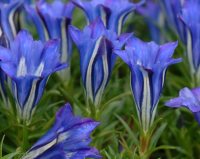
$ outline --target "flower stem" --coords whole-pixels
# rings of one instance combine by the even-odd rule
[[[147,133],[142,133],[142,135],[140,137],[140,146],[139,151],[140,159],[148,159],[148,157],[147,150],[148,152],[150,138]]]
[[[25,122],[23,122],[23,127],[22,134],[23,132],[22,137],[22,143],[21,147],[23,151],[26,151],[29,144],[28,139],[28,130],[27,126]]]
[[[99,106],[97,105],[96,107],[88,98],[87,103],[87,104],[89,111],[89,112],[88,116],[92,118],[93,118],[93,119],[98,121],[100,119],[100,115]]]

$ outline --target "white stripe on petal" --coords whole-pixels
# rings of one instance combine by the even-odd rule
[[[117,30],[118,28],[117,33],[119,36],[121,34],[123,22],[125,17],[128,13],[126,12],[120,16],[118,23],[118,27]]]
[[[42,74],[44,67],[44,62],[41,62],[36,71],[35,72],[35,76],[40,77]]]
[[[143,97],[141,111],[141,117],[142,125],[144,130],[147,131],[150,125],[151,115],[151,95],[150,86],[148,72],[146,72],[142,67],[141,69],[143,77],[144,84],[143,87]]]
[[[0,26],[0,36],[2,36],[2,30]]]
[[[16,106],[17,112],[21,118],[22,114],[22,109],[19,102],[18,98],[17,87],[16,83],[14,83],[14,89],[13,87],[14,93],[14,95],[17,100]]]
[[[33,104],[36,99],[34,98],[36,98],[35,95],[36,87],[38,80],[34,80],[32,84],[32,86],[31,91],[27,100],[24,106],[22,114],[22,118],[27,121],[29,121],[31,117],[33,109]]]
[[[190,66],[191,72],[192,74],[195,73],[194,62],[193,63],[192,49],[192,39],[191,34],[189,30],[187,30],[187,54]]]
[[[59,134],[57,141],[57,143],[60,143],[68,139],[70,135],[66,132]]]
[[[70,52],[68,52],[69,50],[69,37],[66,27],[66,20],[62,20],[61,27],[61,52],[60,52],[61,54],[60,59],[61,57],[61,62],[64,63],[69,62],[69,58]],[[58,73],[63,80],[68,80],[70,77],[70,69],[68,68],[69,69],[65,69],[58,72]]]
[[[9,23],[12,31],[13,37],[14,38],[15,37],[17,33],[16,32],[16,28],[14,22],[14,16],[16,9],[16,8],[12,10],[9,16]]]
[[[76,152],[67,152],[65,155],[66,159],[69,159],[73,157],[75,153],[78,153]]]
[[[101,18],[104,24],[105,27],[107,24],[107,19],[106,14],[103,8],[101,6],[100,10]]]
[[[107,51],[106,48],[106,44],[104,44],[105,46],[104,51],[103,49],[104,53],[102,53],[103,65],[104,73],[104,77],[101,85],[99,89],[95,98],[95,104],[97,107],[98,103],[99,105],[100,103],[104,89],[105,89],[108,79],[109,74],[108,63],[107,54],[109,54],[105,51]]]
[[[21,158],[24,159],[34,159],[43,153],[54,145],[55,145],[57,141],[55,138],[54,140],[47,144],[37,149],[31,151],[23,157]]]
[[[87,70],[86,79],[86,88],[87,96],[93,101],[91,102],[95,102],[93,100],[93,94],[94,92],[92,90],[92,72],[95,58],[97,55],[99,47],[101,43],[101,41],[103,37],[101,36],[96,42],[95,47],[89,62]]]
[[[27,69],[25,57],[22,56],[19,63],[17,71],[17,77],[25,76],[27,73]]]
[[[62,63],[66,63],[68,59],[68,46],[67,35],[66,30],[67,32],[66,25],[66,21],[64,20],[62,20],[61,27],[61,36],[62,40],[61,45],[62,48],[60,49],[62,50],[61,55],[61,61]]]

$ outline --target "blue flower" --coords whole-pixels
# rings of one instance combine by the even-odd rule
[[[196,88],[190,90],[190,89],[186,87],[182,89],[181,89],[179,93],[179,97],[174,98],[170,100],[165,103],[166,106],[174,108],[178,108],[182,106],[188,108],[192,113],[193,111],[194,115],[200,125],[200,87]]]
[[[114,32],[107,30],[100,19],[97,20],[90,24],[89,26],[85,27],[83,31],[81,31],[74,27],[70,26],[70,33],[73,40],[77,46],[79,50],[80,56],[80,65],[83,83],[84,85],[87,97],[96,105],[100,103],[103,92],[109,80],[113,65],[114,65],[116,56],[113,54],[113,48],[117,47],[120,49],[126,41],[130,36],[130,34],[125,34],[118,37]]]
[[[17,29],[16,22],[19,23],[19,20],[16,20],[17,17],[16,14],[20,13],[18,12],[19,8],[21,5],[22,4],[20,0],[14,0],[10,1],[8,0],[6,1],[0,2],[0,33],[1,35],[2,31],[9,40],[13,40],[16,35],[18,30]]]
[[[5,85],[7,81],[7,77],[6,75],[0,67],[0,91],[5,105],[6,103],[7,105],[7,101],[6,97],[7,98]],[[9,42],[6,36],[2,33],[2,35],[0,37],[0,46],[2,46],[8,48],[9,48]]]
[[[78,7],[83,10],[87,18],[90,23],[94,21],[97,18],[101,17],[107,29],[114,31],[119,34],[120,34],[122,27],[123,24],[127,15],[133,11],[134,11],[136,7],[142,4],[146,0],[143,0],[137,4],[132,3],[127,0],[98,0],[86,1],[76,0],[72,0],[73,3]]]
[[[101,157],[98,152],[95,148],[91,148],[89,145],[91,141],[90,135],[93,130],[99,125],[99,123],[92,120],[93,119],[83,118],[77,117],[73,115],[72,110],[70,104],[67,104],[61,108],[60,109],[57,113],[56,116],[56,120],[53,127],[38,141],[37,141],[23,158],[24,159],[43,159],[41,158],[48,159],[74,159],[97,158],[101,158]]]
[[[74,9],[74,5],[70,2],[68,3],[64,3],[59,0],[56,0],[51,3],[48,3],[44,1],[40,1],[36,4],[36,8],[33,7],[29,5],[25,5],[25,9],[35,25],[39,36],[42,41],[45,41],[49,39],[57,38],[61,39],[60,47],[60,51],[61,55],[60,57],[62,62],[66,62],[69,63],[71,55],[72,49],[72,42],[68,32],[68,27],[71,23],[72,13]],[[68,76],[65,74],[63,74],[63,76]]]
[[[168,43],[160,46],[153,42],[144,42],[133,36],[127,43],[124,51],[116,50],[115,49],[115,53],[129,66],[131,73],[131,86],[133,95],[135,100],[138,116],[143,130],[147,131],[153,122],[155,115],[158,102],[163,88],[166,71],[169,65],[177,63],[181,61],[181,59],[173,59],[172,57],[174,50],[177,46],[177,42]]]
[[[178,18],[179,13],[180,15],[181,10],[184,0],[161,0],[160,2],[163,9],[165,13],[165,17],[166,19],[173,31],[177,33],[177,35],[179,35],[181,39],[185,44],[186,40],[186,32],[183,25]]]
[[[189,0],[191,1],[186,1],[184,5],[182,11],[182,15],[181,13],[180,18],[184,24],[184,26],[187,31],[187,54],[190,65],[192,75],[195,74],[199,83],[200,79],[200,51],[199,53],[200,47],[200,11],[199,13],[200,7],[200,1],[198,0]]]
[[[146,22],[149,28],[151,37],[153,41],[155,41],[157,43],[161,43],[163,40],[163,36],[162,38],[161,32],[159,27],[163,27],[164,22],[163,19],[161,9],[159,5],[159,4],[152,0],[147,0],[147,3],[146,1],[145,6],[141,6],[136,9],[137,12],[143,16],[144,16]]]
[[[1,68],[7,75],[7,76],[11,78],[13,87],[13,93],[15,97],[17,104],[17,111],[20,119],[22,119],[26,121],[30,120],[33,113],[35,107],[39,101],[43,93],[48,77],[54,72],[62,69],[66,67],[66,64],[61,64],[59,58],[59,40],[53,40],[49,41],[44,44],[40,41],[33,41],[32,37],[27,31],[23,30],[18,33],[18,34],[14,40],[10,42],[10,49],[0,46],[0,52]]]

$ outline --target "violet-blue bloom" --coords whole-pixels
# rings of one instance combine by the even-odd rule
[[[150,32],[150,35],[153,41],[155,41],[157,43],[161,43],[163,40],[163,36],[162,38],[160,27],[163,27],[164,24],[163,15],[161,11],[161,9],[158,3],[153,0],[147,0],[145,4],[137,8],[136,11],[143,16],[144,16],[146,22]]]
[[[3,99],[5,105],[7,103],[6,100],[7,102],[6,97],[7,97],[6,92],[5,85],[7,80],[7,76],[6,75],[0,67],[0,89],[1,95]],[[2,46],[8,48],[9,48],[9,42],[6,36],[2,33],[2,35],[0,37],[0,46]]]
[[[197,78],[198,84],[200,81],[200,11],[200,1],[198,0],[191,0],[185,2],[182,10],[182,14],[180,15],[180,19],[181,19],[187,31],[187,54],[190,65],[192,75],[193,77],[194,73]]]
[[[78,7],[83,10],[89,23],[93,22],[96,19],[100,17],[101,17],[102,20],[107,28],[108,29],[114,31],[119,35],[121,32],[122,27],[126,17],[130,13],[135,10],[137,6],[139,6],[145,2],[145,0],[142,0],[138,3],[132,3],[127,0],[94,0],[90,1],[78,0],[72,0],[73,3]]]
[[[186,88],[181,89],[179,93],[179,97],[174,98],[166,102],[165,105],[169,107],[176,108],[182,107],[182,106],[187,108],[192,112],[193,112],[195,117],[199,124],[200,124],[200,87],[191,89],[191,91],[189,88],[185,87]]]
[[[19,7],[21,6],[22,2],[23,1],[17,0],[8,1],[10,0],[1,2],[0,3],[0,36],[2,32],[9,40],[13,40],[17,33],[18,32],[17,25],[20,25],[15,23],[20,23],[18,22],[20,21],[15,19],[19,17],[17,15],[19,12]]]
[[[154,120],[158,102],[163,88],[166,71],[169,65],[177,63],[181,61],[181,59],[173,59],[172,56],[176,47],[177,47],[177,42],[168,43],[160,46],[153,42],[144,42],[139,39],[133,36],[127,43],[125,50],[121,51],[122,50],[115,50],[115,53],[129,66],[131,73],[131,86],[132,92],[135,100],[138,116],[142,127],[146,132],[152,124]]]
[[[22,159],[74,159],[97,158],[101,158],[101,157],[96,149],[89,146],[89,145],[91,141],[90,135],[93,130],[99,125],[99,123],[92,120],[93,119],[77,117],[72,113],[72,110],[70,104],[67,104],[61,108],[60,109],[57,113],[56,116],[56,120],[53,126],[42,138],[37,141]]]
[[[111,72],[116,59],[116,55],[112,54],[113,52],[113,48],[121,48],[126,41],[132,34],[124,34],[118,37],[116,33],[106,29],[103,23],[100,19],[93,22],[88,26],[81,31],[76,28],[72,26],[69,29],[72,38],[79,50],[80,56],[80,64],[82,79],[85,89],[87,98],[93,102],[93,104],[97,105],[100,103],[102,95],[110,78]]]
[[[183,26],[183,24],[179,21],[178,16],[180,14],[183,3],[186,0],[162,0],[160,1],[159,1],[161,5],[161,6],[163,9],[164,10],[166,19],[169,24],[169,27],[171,27],[173,31],[177,33],[178,37],[179,35],[181,39],[185,44],[186,40],[186,32]]]
[[[0,46],[0,53],[1,69],[11,78],[13,87],[13,93],[16,100],[17,106],[17,110],[19,118],[29,122],[33,113],[35,107],[39,101],[43,93],[48,77],[54,72],[62,69],[66,67],[66,64],[61,64],[59,58],[59,40],[50,40],[44,44],[40,41],[34,41],[31,35],[27,31],[23,30],[18,33],[18,34],[14,40],[10,42],[10,49]]]
[[[71,55],[72,49],[72,42],[68,32],[68,27],[71,22],[72,14],[74,9],[74,5],[70,2],[68,3],[64,3],[60,0],[55,0],[51,3],[50,3],[43,1],[39,1],[36,5],[34,9],[34,7],[29,5],[25,5],[25,9],[35,25],[39,36],[42,41],[46,41],[46,40],[54,38],[58,38],[61,39],[60,48],[61,57],[60,55],[61,62],[65,62],[69,63]],[[64,71],[61,75],[64,79],[66,75],[67,76]]]

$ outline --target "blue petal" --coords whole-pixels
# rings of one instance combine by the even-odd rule
[[[153,42],[144,42],[139,39],[135,37],[133,37],[128,40],[126,45],[125,50],[114,50],[114,53],[118,55],[129,67],[131,72],[131,87],[137,108],[137,113],[143,128],[146,131],[153,122],[155,115],[158,102],[163,88],[166,70],[169,65],[180,62],[181,59],[173,59],[172,56],[177,45],[177,43],[170,43],[160,46]]]
[[[88,146],[91,141],[90,137],[89,137],[94,128],[99,124],[98,122],[94,122],[93,120],[85,118],[75,117],[72,112],[71,105],[67,104],[64,106],[57,112],[56,119],[54,126],[35,144],[32,147],[28,152],[23,159],[34,158],[55,158],[72,159],[76,159],[78,158],[83,159],[87,157],[100,158],[101,158],[97,150]],[[69,120],[66,120],[66,116],[67,118]]]
[[[59,46],[60,41],[55,39],[53,40],[51,40],[46,43],[42,51],[42,55],[41,60],[42,58],[41,62],[44,63],[44,69],[43,76],[47,76],[52,73],[59,70],[64,68],[68,66],[66,64],[62,65],[61,65],[59,61],[60,61]]]
[[[157,3],[152,0],[147,0],[146,4],[145,6],[141,6],[136,9],[136,11],[140,14],[145,17],[145,21],[147,24],[150,31],[150,33],[152,40],[158,43],[162,42],[161,41],[161,37],[162,38],[161,32],[158,26],[156,25],[159,25],[159,22],[161,14],[162,14],[161,9],[158,3]]]
[[[38,33],[39,38],[44,42],[46,41],[48,37],[47,37],[46,33],[46,29],[41,19],[35,9],[33,8],[29,5],[25,5],[24,8],[25,6],[25,11],[26,11],[28,15],[35,25]]]
[[[0,53],[1,69],[11,78],[13,85],[13,93],[17,102],[17,108],[18,114],[20,119],[22,119],[26,121],[30,121],[35,107],[39,101],[43,93],[48,77],[53,73],[66,67],[67,65],[61,63],[59,57],[60,57],[59,50],[59,40],[53,40],[49,41],[44,44],[40,41],[34,41],[31,35],[27,31],[23,30],[19,32],[14,41],[10,41],[10,49],[0,46]]]
[[[67,3],[63,3],[60,1],[55,1],[52,3],[42,2],[38,2],[36,6],[37,7],[38,15],[39,13],[41,19],[47,30],[48,36],[49,39],[59,38],[61,41],[59,48],[61,53],[60,60],[61,58],[61,62],[69,62],[71,56],[72,50],[72,46],[71,37],[69,36],[68,27],[70,25],[73,11],[74,10],[74,6],[71,2]],[[35,21],[36,26],[38,25]]]
[[[18,0],[14,0],[11,2],[8,3],[10,4],[5,4],[0,2],[0,8],[1,16],[0,20],[1,22],[1,27],[3,31],[3,33],[7,36],[9,40],[13,40],[14,38],[17,33],[16,27],[14,23],[14,15],[15,13],[22,3]]]
[[[43,91],[43,89],[37,89],[40,87],[40,83],[42,83],[42,80],[35,77],[28,76],[26,77],[25,77],[14,79],[13,86],[13,91],[16,99],[19,106],[17,109],[19,114],[17,115],[19,115],[21,119],[28,121],[31,119],[33,109],[36,104],[37,104],[36,101],[38,102],[37,95],[38,97],[38,92],[40,95],[43,93],[39,92],[38,91],[38,90]],[[46,82],[45,83],[46,85]]]
[[[101,13],[100,9],[101,10],[100,4],[104,1],[102,0],[87,2],[88,1],[84,2],[83,2],[80,0],[72,0],[73,3],[78,7],[83,10],[87,17],[90,23],[93,21],[98,17],[100,17]]]
[[[79,44],[84,42],[83,41],[83,40],[81,36],[81,31],[75,27],[73,26],[69,26],[69,31],[74,43],[79,47]]]
[[[165,105],[171,107],[179,107],[184,106],[191,110],[192,112],[196,112],[200,111],[200,97],[199,99],[200,88],[196,88],[191,90],[186,87],[187,88],[184,88],[180,91],[179,96],[179,97],[172,99],[166,102]]]
[[[175,50],[178,45],[178,40],[177,42],[173,42],[167,43],[163,45],[160,46],[159,54],[157,58],[157,60],[162,61],[160,62],[167,60],[171,58]]]

